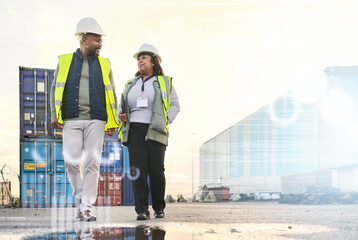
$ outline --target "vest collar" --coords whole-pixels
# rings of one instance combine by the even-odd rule
[[[81,52],[80,53],[80,48],[78,48],[74,54],[77,58],[81,60],[82,63],[83,61],[83,56]],[[88,57],[87,55],[88,63],[91,64],[92,64],[94,60],[98,58],[98,57],[93,55],[89,55]]]

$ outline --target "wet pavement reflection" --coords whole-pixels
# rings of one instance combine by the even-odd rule
[[[23,240],[52,239],[64,239],[68,240],[75,239],[82,239],[86,240],[95,239],[106,239],[137,240],[164,240],[165,238],[166,231],[159,227],[152,227],[144,225],[140,225],[132,228],[130,227],[104,227],[96,228],[84,227],[80,229],[74,230],[69,230],[65,232],[59,232],[33,236],[29,236],[22,238]]]

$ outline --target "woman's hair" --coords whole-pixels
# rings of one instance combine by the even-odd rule
[[[139,57],[144,54],[146,54],[150,56],[151,58],[151,62],[154,64],[153,69],[153,75],[157,76],[160,75],[164,75],[164,72],[160,64],[158,57],[154,55],[151,53],[144,52],[137,56]],[[139,71],[134,75],[137,76],[141,75],[141,73]]]

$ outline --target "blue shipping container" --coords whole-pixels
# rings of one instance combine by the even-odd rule
[[[105,140],[103,144],[102,156],[100,168],[100,173],[122,173],[122,146],[120,142],[118,141],[113,141]]]
[[[52,130],[50,124],[50,106],[49,102],[50,98],[49,94],[51,85],[54,78],[54,69],[49,69],[31,68],[19,67],[20,95],[20,136],[22,139],[26,137],[61,137],[62,133],[60,129]]]
[[[21,172],[47,172],[51,171],[51,166],[50,145],[53,140],[49,139],[31,139],[33,140],[24,141],[20,143],[21,147]]]
[[[129,155],[128,148],[124,146],[123,145],[122,156],[123,165],[122,192],[122,202],[124,206],[134,206],[135,204],[135,200],[133,188],[132,184],[132,180],[136,178],[134,177],[136,176],[132,177],[133,173],[131,174],[131,171],[129,159]],[[152,203],[151,194],[149,194],[148,204],[151,205]],[[149,182],[149,178],[148,176],[148,180]]]
[[[50,207],[51,205],[50,191],[51,187],[51,175],[46,172],[35,172],[25,171],[27,172],[22,172],[21,177],[21,203],[22,207],[39,207],[37,208],[46,207]]]
[[[66,232],[52,233],[36,236],[26,236],[21,239],[25,240],[29,240],[50,239],[68,240],[75,240],[79,239],[78,236],[77,232],[74,230],[70,230]]]
[[[54,173],[53,178],[54,183],[53,181],[51,196],[52,196],[51,202],[52,206],[63,207],[68,207],[75,206],[76,204],[76,200],[73,196],[73,190],[71,186],[71,184],[67,176],[67,173],[61,173],[57,172],[59,173]]]
[[[132,180],[131,180],[126,176],[130,175],[130,170],[129,155],[127,147],[123,146],[122,155],[123,166],[122,191],[122,204],[125,206],[134,206],[135,202],[133,189],[132,186]]]
[[[27,138],[20,143],[21,175],[21,193],[20,195],[22,207],[39,207],[62,206],[60,207],[74,206],[76,201],[72,194],[73,191],[64,170],[64,164],[62,152],[62,139],[34,138]]]

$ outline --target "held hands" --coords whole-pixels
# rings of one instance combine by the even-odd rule
[[[127,118],[126,113],[122,113],[122,111],[120,111],[119,114],[119,118],[121,122],[126,122],[127,120]]]
[[[59,124],[57,118],[55,117],[51,119],[51,126],[53,129],[58,128],[59,129],[63,129],[63,125]]]

